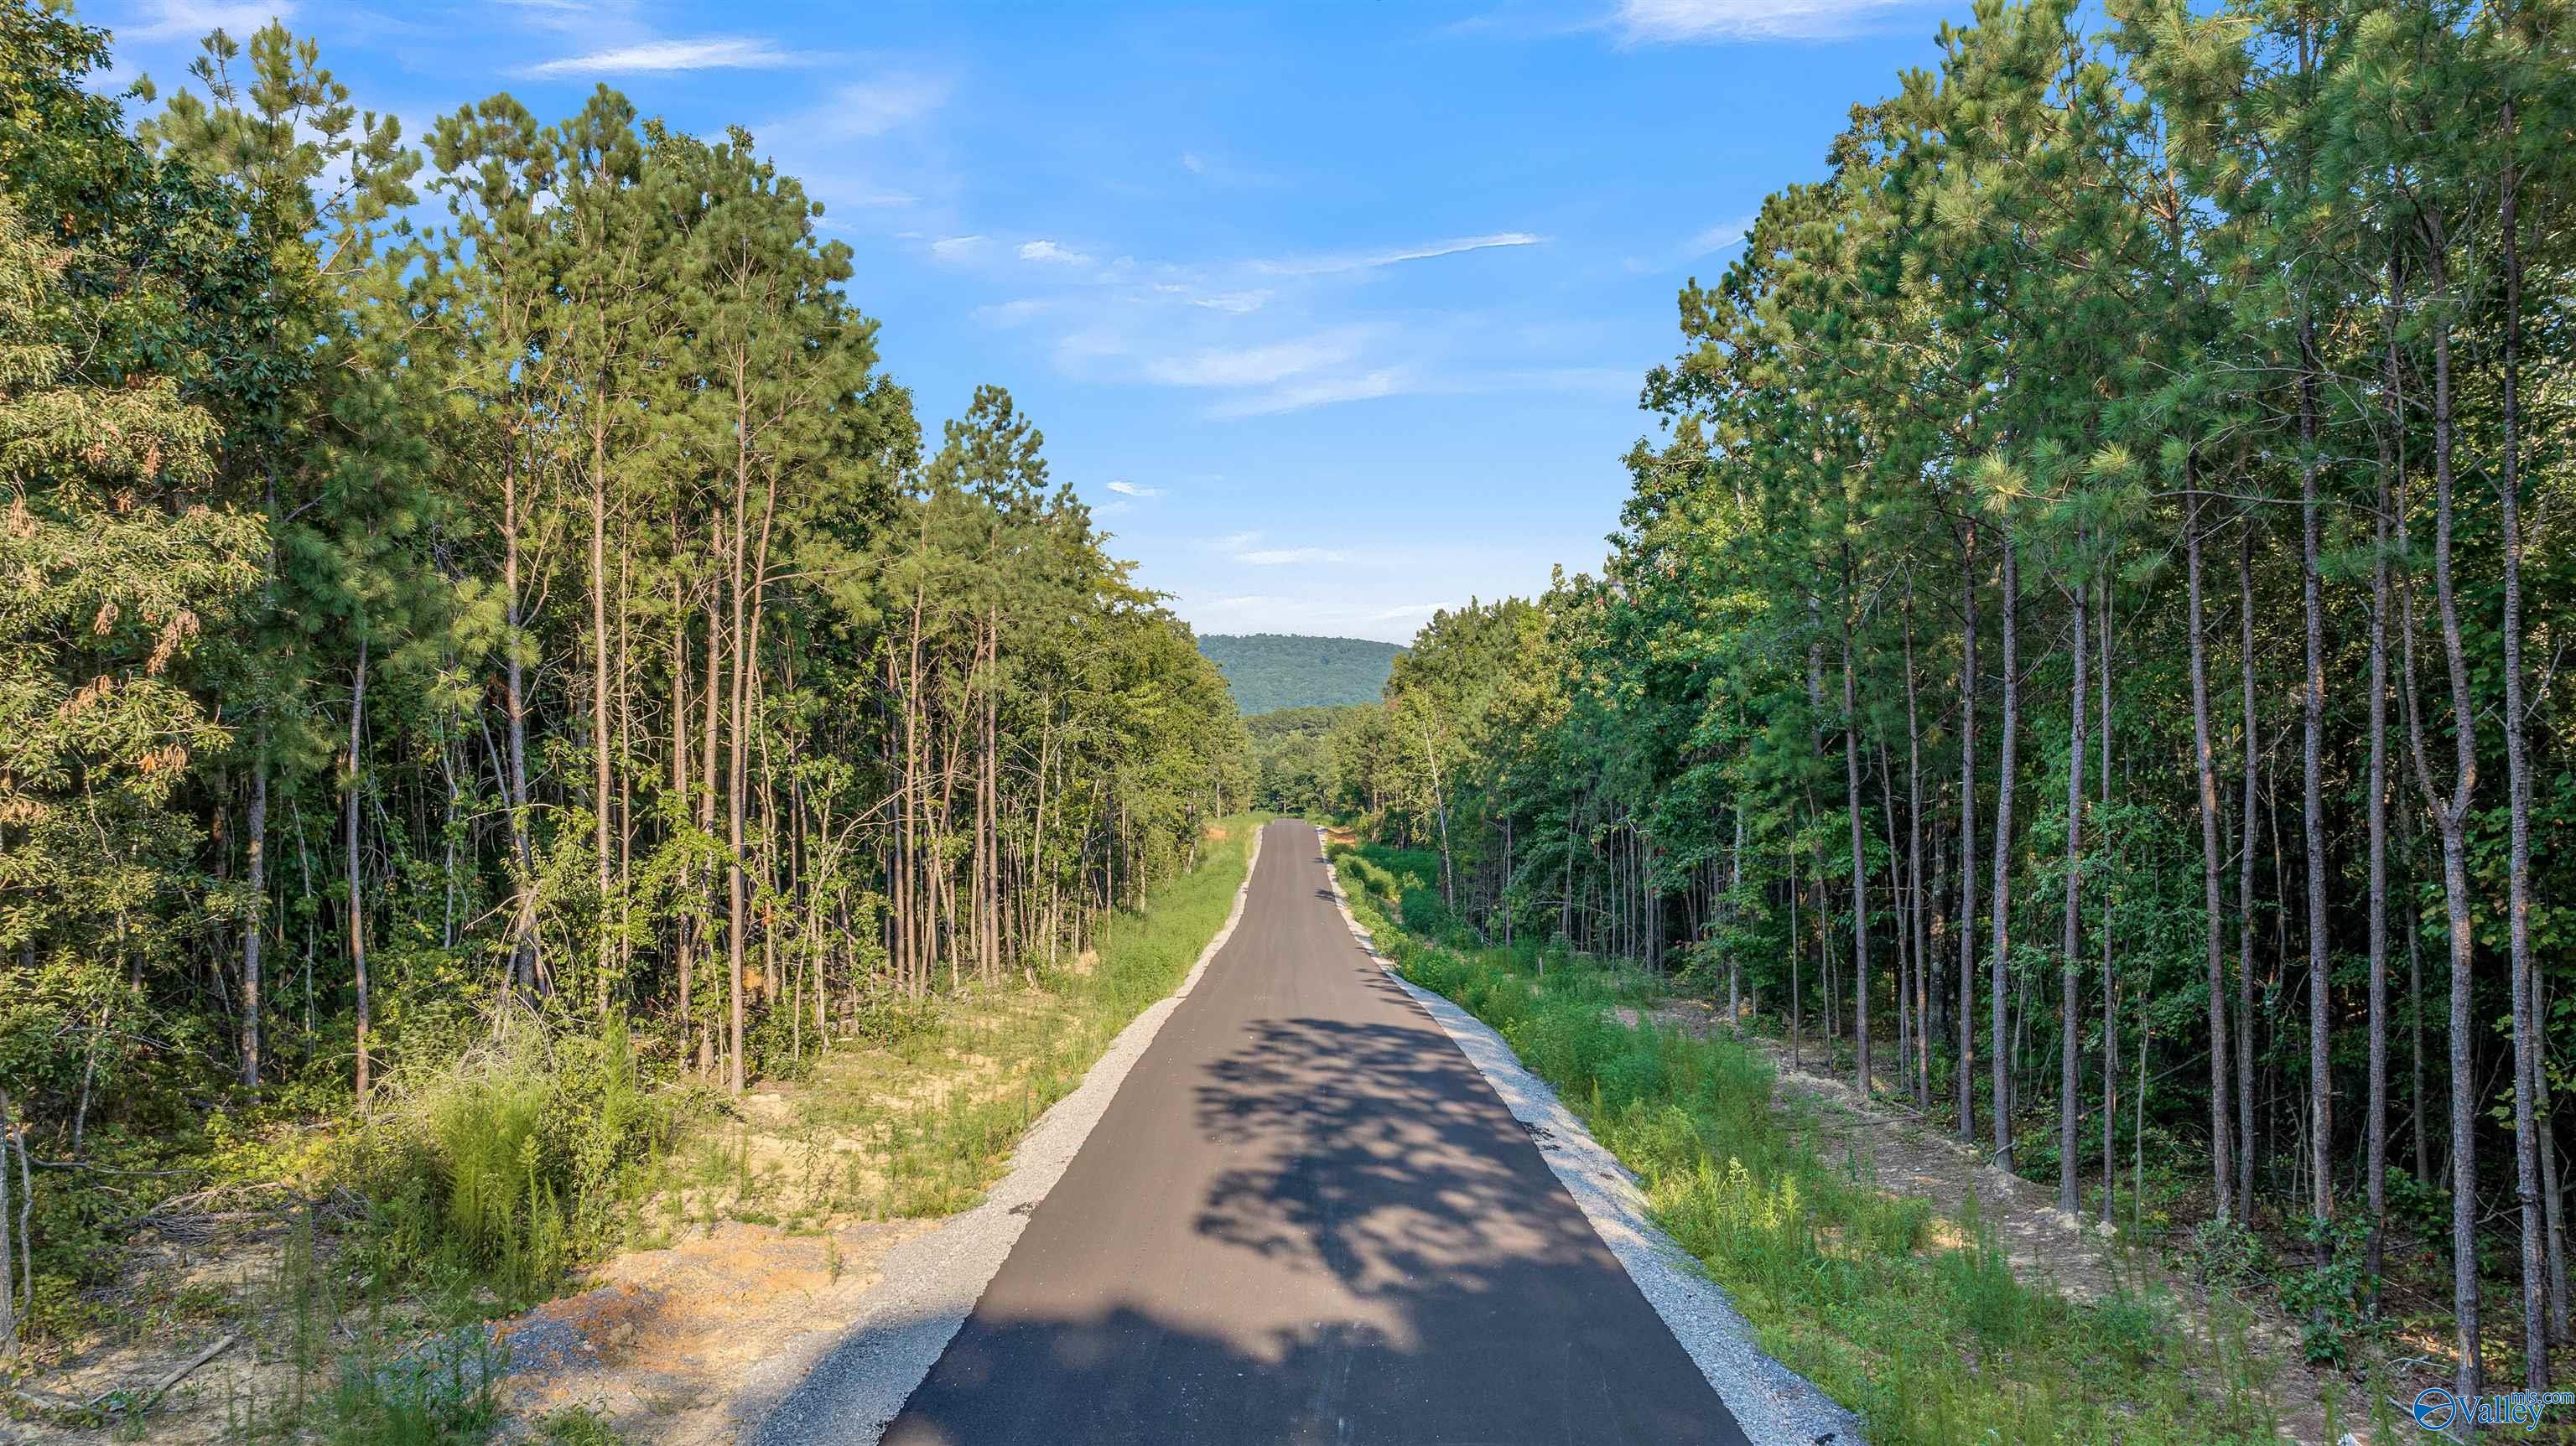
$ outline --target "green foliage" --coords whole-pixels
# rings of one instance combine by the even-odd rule
[[[1256,802],[1263,808],[1300,816],[1319,816],[1337,808],[1338,792],[1332,748],[1333,735],[1372,705],[1361,704],[1342,707],[1291,707],[1246,717],[1245,726],[1254,754]]]
[[[883,366],[847,248],[749,133],[677,134],[604,87],[552,121],[499,94],[439,117],[416,145],[392,117],[358,110],[315,46],[277,23],[207,38],[177,89],[105,93],[109,37],[33,0],[0,17],[0,913],[0,1129],[72,1167],[40,1178],[0,1301],[33,1301],[36,1348],[51,1359],[102,1319],[84,1300],[115,1269],[118,1227],[161,1197],[216,1184],[360,1185],[372,1208],[357,1250],[386,1288],[525,1298],[613,1238],[652,1159],[708,1088],[804,1075],[834,1036],[903,1033],[949,992],[1000,991],[1199,863],[1206,829],[1252,794],[1250,747],[1217,668],[1048,471],[1041,431],[1000,386],[980,386],[933,436]],[[1017,1127],[1000,1114],[974,1127],[982,1159]],[[0,1352],[21,1336],[16,1309],[0,1310]]]
[[[1366,640],[1263,633],[1247,635],[1202,635],[1198,648],[1222,670],[1241,714],[1252,715],[1317,708],[1339,708],[1378,702],[1401,646]]]
[[[540,1298],[576,1263],[615,1243],[626,1219],[619,1208],[641,1181],[630,1173],[652,1161],[694,1107],[687,1090],[648,1090],[626,1029],[616,1020],[601,1035],[519,1033],[478,1049],[411,1083],[397,1079],[352,1154],[353,1175],[369,1196],[382,1202],[375,1225],[386,1262],[398,1271],[419,1263],[439,1265],[491,1282],[509,1300]]]
[[[444,1333],[408,1355],[388,1359],[368,1350],[342,1360],[327,1438],[336,1446],[480,1446],[501,1419],[500,1381],[507,1369],[507,1354],[482,1326],[462,1326]]]

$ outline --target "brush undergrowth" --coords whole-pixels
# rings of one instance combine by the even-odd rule
[[[1860,1161],[1821,1156],[1801,1121],[1774,1109],[1771,1068],[1744,1045],[1657,1024],[1648,1013],[1663,986],[1643,971],[1532,949],[1480,949],[1428,939],[1391,921],[1429,914],[1421,865],[1390,850],[1335,845],[1333,857],[1357,915],[1408,980],[1447,996],[1496,1030],[1643,1182],[1657,1222],[1703,1263],[1754,1325],[1764,1349],[1859,1414],[1879,1445],[2067,1441],[2203,1446],[2275,1440],[2274,1420],[2240,1321],[2216,1321],[2204,1346],[2178,1328],[2170,1300],[2141,1292],[2086,1305],[2017,1280],[1972,1198],[1955,1219],[1939,1219],[1929,1203],[1879,1191]],[[1633,1028],[1612,1013],[1621,1004],[1638,1012]]]
[[[1231,910],[1262,815],[1221,821],[1195,868],[1151,889],[1141,908],[1105,918],[1089,954],[1039,971],[1036,987],[957,997],[916,1014],[861,1048],[836,1047],[797,1096],[791,1135],[802,1142],[801,1156],[763,1175],[746,1130],[700,1131],[674,1163],[663,1200],[671,1207],[690,1194],[736,1219],[759,1217],[794,1230],[825,1216],[930,1217],[971,1208],[1000,1175],[1019,1139],[1044,1111],[1076,1087],[1113,1038],[1144,1009],[1172,992]]]

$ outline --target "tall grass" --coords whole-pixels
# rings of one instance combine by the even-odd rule
[[[2177,1328],[2169,1301],[2130,1294],[2088,1306],[2018,1280],[1971,1197],[1947,1220],[1928,1202],[1882,1192],[1857,1157],[1828,1158],[1813,1123],[1775,1107],[1770,1066],[1743,1045],[1658,1024],[1648,1013],[1662,986],[1644,972],[1583,960],[1519,950],[1474,950],[1429,941],[1389,923],[1420,882],[1385,852],[1336,848],[1336,864],[1363,922],[1408,980],[1449,997],[1495,1029],[1644,1183],[1654,1217],[1729,1291],[1769,1352],[1860,1415],[1879,1444],[2074,1441],[2204,1446],[2274,1440],[2272,1419],[2242,1351],[2228,1352],[2224,1332],[2205,1348]],[[1612,1013],[1618,1004],[1640,1011],[1633,1027]]]
[[[646,1166],[668,1143],[688,1108],[689,1092],[649,1090],[623,1022],[612,1021],[596,1036],[525,1031],[491,1042],[419,1080],[397,1080],[351,1147],[350,1168],[373,1211],[366,1247],[389,1267],[428,1277],[477,1282],[504,1306],[543,1297],[580,1258],[616,1243]]]

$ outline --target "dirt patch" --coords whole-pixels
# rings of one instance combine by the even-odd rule
[[[881,1281],[880,1263],[893,1247],[936,1226],[935,1220],[856,1223],[820,1234],[790,1235],[774,1228],[729,1221],[667,1249],[628,1253],[593,1272],[593,1288],[543,1305],[501,1326],[496,1333],[510,1348],[508,1406],[522,1429],[561,1409],[584,1407],[639,1446],[715,1446],[741,1439],[752,1427],[743,1383],[765,1364],[810,1353],[851,1325],[864,1292]]]
[[[1930,1230],[1935,1247],[1960,1248],[1970,1243],[1959,1223],[1970,1199],[2023,1282],[2046,1282],[2072,1300],[2094,1304],[2124,1293],[2158,1290],[2182,1307],[2177,1323],[2197,1341],[2209,1344],[2208,1294],[2192,1280],[2140,1251],[2120,1249],[2116,1233],[2056,1208],[2053,1188],[1992,1166],[1987,1150],[1951,1139],[1945,1122],[1918,1115],[1897,1100],[1864,1101],[1850,1081],[1790,1066],[1787,1051],[1768,1039],[1746,1033],[1743,1042],[1768,1057],[1779,1082],[1774,1108],[1793,1112],[1819,1156],[1849,1160],[1883,1191],[1929,1201],[1943,1213]],[[2234,1305],[2252,1312],[2246,1342],[2257,1354],[2286,1439],[2312,1446],[2330,1446],[2324,1391],[2341,1383],[2317,1376],[2303,1364],[2299,1329],[2268,1300],[2235,1295]],[[1652,1011],[1658,1021],[1704,1037],[1723,1028],[1723,1011],[1698,1001],[1671,1001]],[[2356,1415],[2346,1409],[2336,1419],[2351,1423]]]

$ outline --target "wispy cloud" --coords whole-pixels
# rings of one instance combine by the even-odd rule
[[[1753,215],[1746,215],[1705,229],[1692,237],[1685,248],[1692,259],[1741,244],[1747,240],[1757,217]]]
[[[1150,380],[1173,386],[1242,388],[1268,386],[1288,378],[1348,361],[1358,353],[1360,338],[1351,331],[1326,333],[1253,347],[1207,349],[1149,361],[1144,371]]]
[[[814,114],[836,134],[848,137],[872,137],[882,135],[939,109],[952,95],[953,85],[945,78],[891,71],[868,81],[839,86]]]
[[[1258,189],[1279,185],[1279,178],[1263,172],[1244,168],[1196,150],[1185,150],[1178,155],[1178,163],[1182,169],[1205,184],[1222,189]]]
[[[1450,239],[1407,248],[1368,253],[1297,258],[1254,263],[1257,270],[1279,275],[1296,276],[1334,274],[1489,249],[1542,245],[1545,239],[1530,233],[1514,231]]]
[[[267,3],[226,3],[222,0],[154,0],[140,8],[141,23],[120,28],[118,39],[142,41],[175,39],[196,40],[219,28],[240,40],[272,19],[290,19],[296,11],[290,0],[271,0]]]
[[[1740,246],[1748,240],[1757,215],[1748,214],[1700,230],[1670,250],[1647,256],[1629,256],[1623,260],[1623,269],[1632,276],[1657,274]]]
[[[1336,550],[1311,547],[1286,548],[1253,550],[1236,555],[1233,560],[1240,564],[1250,566],[1279,566],[1312,565],[1338,563],[1346,560],[1346,554]]]
[[[1088,265],[1092,259],[1089,255],[1065,247],[1052,239],[1039,239],[1022,243],[1017,252],[1019,258],[1026,261],[1072,266]]]
[[[1620,0],[1613,23],[1628,43],[1708,43],[1749,40],[1830,38],[1852,33],[1860,16],[1901,4],[1905,0]]]
[[[649,40],[544,62],[516,72],[528,78],[546,78],[725,69],[781,69],[800,64],[804,61],[768,41],[754,37],[714,36],[693,38]]]
[[[1272,293],[1264,288],[1190,297],[1190,304],[1197,307],[1232,314],[1246,314],[1261,309],[1271,298]]]
[[[988,238],[978,234],[944,237],[933,241],[929,248],[934,258],[943,261],[963,260],[980,250]]]
[[[1118,478],[1107,483],[1107,490],[1124,497],[1140,499],[1147,499],[1162,496],[1162,489],[1142,486]]]
[[[1036,298],[1024,298],[975,308],[972,317],[985,325],[1003,329],[1018,327],[1044,314],[1055,306],[1052,301]]]
[[[1230,419],[1269,415],[1334,404],[1393,396],[1411,389],[1406,374],[1391,368],[1344,376],[1297,381],[1219,403],[1210,409],[1211,417]]]

